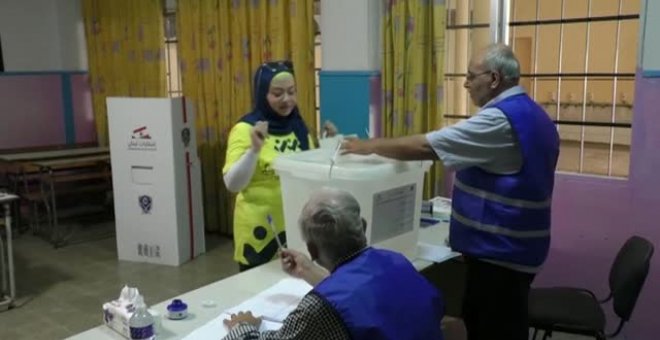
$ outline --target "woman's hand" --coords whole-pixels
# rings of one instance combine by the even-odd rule
[[[268,136],[268,121],[258,121],[252,128],[250,134],[252,145],[252,149],[255,153],[259,153],[264,144],[265,140]]]
[[[333,137],[337,135],[338,134],[338,130],[336,126],[330,121],[325,121],[322,127],[322,135],[325,137]]]

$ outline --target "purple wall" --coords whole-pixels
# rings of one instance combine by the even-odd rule
[[[33,73],[14,73],[0,74],[0,150],[7,149],[50,146],[67,144],[66,126],[67,122],[65,115],[68,94],[62,85],[64,72],[53,72],[43,73],[35,72]],[[69,103],[73,111],[69,121],[73,125],[72,130],[76,138],[69,138],[70,143],[96,143],[96,134],[91,101],[91,95],[86,74],[75,73],[70,75],[71,83]]]
[[[89,76],[86,74],[71,75],[72,93],[72,99],[74,119],[75,129],[75,143],[94,143],[97,141],[97,137],[93,111],[91,90],[89,84]]]
[[[2,133],[0,133],[0,149],[5,149],[60,144],[65,144],[66,140],[63,113],[62,89],[60,76],[55,75],[28,75],[24,76],[0,76],[0,126],[2,126]]]
[[[590,289],[603,298],[607,292],[607,279],[614,256],[626,239],[632,235],[639,235],[648,239],[656,245],[660,244],[660,149],[660,78],[642,78],[638,71],[636,86],[630,173],[629,179],[625,180],[565,174],[557,174],[553,204],[553,216],[552,245],[549,259],[535,282],[535,286],[554,286],[559,285],[578,286]],[[652,261],[650,273],[630,322],[623,331],[628,339],[655,339],[659,330],[657,313],[660,309],[660,248]],[[611,306],[607,306],[609,327],[612,331],[618,322],[611,311]]]

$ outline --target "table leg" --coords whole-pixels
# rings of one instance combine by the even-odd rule
[[[53,173],[52,169],[49,169],[49,181],[50,185],[51,205],[52,211],[53,225],[52,234],[53,232],[52,239],[53,245],[57,248],[60,244],[61,240],[60,239],[59,223],[58,222],[56,202],[54,183],[53,177]]]
[[[5,222],[7,241],[7,250],[9,284],[10,298],[12,302],[15,299],[16,293],[14,272],[13,251],[12,228],[11,207],[11,203],[8,202],[4,204],[5,212]]]

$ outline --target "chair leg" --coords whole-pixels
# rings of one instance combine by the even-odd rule
[[[552,332],[547,330],[544,330],[544,335],[542,339],[542,340],[546,340],[552,336]]]
[[[536,340],[538,332],[538,329],[536,328],[534,328],[534,331],[532,336],[532,340]]]
[[[31,228],[34,235],[36,235],[39,233],[40,229],[39,220],[38,222],[39,215],[39,211],[38,204],[36,201],[32,200],[29,203],[29,212],[30,228]]]

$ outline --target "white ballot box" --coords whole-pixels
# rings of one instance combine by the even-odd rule
[[[303,207],[313,192],[323,187],[332,187],[348,191],[357,199],[361,207],[361,215],[367,222],[366,234],[368,243],[379,247],[399,251],[411,259],[415,259],[421,212],[422,193],[424,176],[431,166],[429,161],[402,162],[374,155],[367,156],[349,155],[334,157],[335,152],[331,149],[317,149],[278,157],[274,162],[273,167],[280,177],[288,248],[306,252],[306,247],[301,236],[298,220]]]

